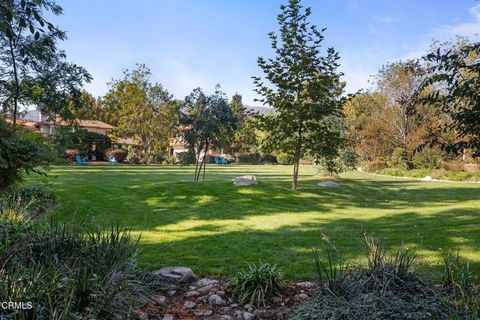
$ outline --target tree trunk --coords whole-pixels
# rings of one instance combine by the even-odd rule
[[[207,153],[209,149],[209,144],[207,140],[205,143],[205,149],[204,156],[202,161],[203,169],[203,181],[205,181],[205,177],[206,163]],[[201,172],[202,167],[200,167],[200,168],[199,177]]]
[[[197,154],[195,168],[194,178],[194,182],[197,182],[196,178],[197,176],[198,165],[200,160],[201,150],[202,149],[199,149]]]
[[[20,91],[19,82],[18,78],[16,61],[14,53],[13,42],[11,38],[9,38],[10,53],[11,55],[13,67],[14,75],[15,86],[15,90],[13,98],[14,102],[14,108],[12,118],[12,122],[14,127],[16,126],[18,109],[18,102]]]
[[[292,189],[293,191],[297,191],[298,187],[298,175],[299,159],[296,158],[294,164],[293,174]]]
[[[209,146],[208,140],[206,140],[205,143],[204,152],[204,156],[201,162],[199,168],[198,165],[197,165],[195,173],[195,182],[198,182],[202,171],[202,166],[205,172],[205,165],[206,156]],[[201,153],[200,152],[198,157],[199,158]],[[205,174],[204,172],[204,176]],[[197,161],[198,163],[198,160]]]
[[[295,149],[294,168],[293,174],[292,189],[293,191],[297,191],[298,187],[298,182],[299,164],[301,156],[302,135],[302,132],[301,127],[298,132],[298,136]]]

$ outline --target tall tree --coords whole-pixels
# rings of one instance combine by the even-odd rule
[[[191,149],[196,151],[196,155],[197,159],[194,177],[194,181],[198,183],[203,169],[203,181],[205,178],[205,170],[208,151],[212,148],[220,149],[229,145],[236,129],[238,125],[238,120],[229,104],[225,94],[220,90],[220,86],[217,85],[214,94],[206,96],[200,88],[194,89],[190,95],[185,98],[183,109],[184,114],[183,119],[184,130],[182,131],[184,139],[189,145]]]
[[[454,131],[459,139],[449,147],[458,153],[462,152],[466,149],[472,149],[475,157],[480,157],[480,42],[470,42],[464,39],[452,45],[439,47],[424,58],[429,63],[428,76],[420,88],[429,92],[423,102],[438,107],[448,115],[451,121],[444,129]]]
[[[111,82],[109,91],[104,98],[105,107],[111,114],[112,124],[116,126],[115,134],[122,137],[136,137],[142,144],[145,155],[148,156],[155,149],[162,149],[165,153],[170,134],[165,131],[166,124],[162,121],[162,114],[166,108],[170,108],[172,96],[161,84],[156,83],[152,84],[150,81],[151,71],[144,65],[140,63],[134,71],[124,70],[124,77],[120,80],[115,80]],[[176,126],[176,124],[167,124],[170,128]]]
[[[62,8],[53,1],[49,0],[2,0],[0,4],[0,99],[5,113],[12,117],[14,126],[17,120],[20,105],[35,105],[43,112],[49,114],[53,117],[60,115],[65,118],[71,116],[67,107],[67,99],[78,99],[83,82],[90,81],[91,77],[85,69],[65,61],[66,56],[64,52],[57,49],[57,41],[66,40],[66,33],[44,18],[49,14],[58,15],[62,14]]]
[[[423,79],[424,70],[418,61],[414,60],[407,60],[388,64],[383,66],[376,77],[377,81],[377,91],[385,97],[385,107],[382,112],[384,121],[390,125],[401,143],[401,147],[407,152],[407,148],[409,143],[409,137],[415,126],[415,119],[419,105],[416,94]]]
[[[341,96],[344,86],[340,81],[341,74],[337,71],[339,55],[333,48],[328,48],[324,57],[321,53],[324,29],[319,31],[315,25],[310,24],[308,19],[311,14],[310,8],[303,9],[299,0],[290,0],[287,5],[283,5],[277,19],[280,27],[280,36],[272,32],[268,34],[276,56],[270,59],[258,58],[257,63],[264,73],[265,80],[260,77],[253,77],[257,92],[262,98],[258,100],[265,105],[272,106],[277,110],[274,114],[260,117],[261,127],[267,130],[269,134],[265,140],[268,149],[275,149],[293,156],[294,162],[292,189],[297,191],[298,185],[298,176],[300,159],[304,156],[319,157],[332,157],[336,155],[338,146],[342,139],[341,133],[338,129],[338,120],[342,117],[341,104]]]

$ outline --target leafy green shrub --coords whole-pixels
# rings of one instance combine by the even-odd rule
[[[331,175],[338,174],[342,172],[355,169],[357,165],[357,155],[353,152],[347,149],[343,149],[339,151],[339,155],[334,158],[319,158],[315,159],[314,163],[314,167],[317,172],[322,175]]]
[[[281,153],[277,155],[277,160],[279,164],[284,165],[290,165],[294,163],[294,157],[295,156],[284,153]]]
[[[105,156],[105,160],[107,160],[111,157],[109,156],[114,156],[117,162],[123,162],[127,156],[128,153],[127,150],[123,149],[110,149],[106,151]]]
[[[381,174],[393,176],[403,177],[422,178],[429,175],[431,176],[432,171],[429,169],[419,169],[407,170],[399,168],[388,168],[384,169],[379,172]]]
[[[252,305],[261,306],[265,306],[268,301],[275,297],[281,296],[281,290],[283,286],[283,274],[277,266],[266,263],[261,263],[257,264],[248,264],[248,267],[238,272],[229,283],[229,287],[232,288],[232,295],[238,298],[241,304],[247,302]]]
[[[274,164],[278,163],[277,158],[275,155],[269,154],[262,154],[260,157],[260,162],[268,164]]]
[[[430,174],[430,175],[433,179],[437,179],[441,180],[446,179],[447,172],[446,170],[442,168],[442,169],[431,170],[433,171]]]
[[[165,155],[164,162],[167,164],[171,164],[169,165],[175,164],[176,160],[176,157],[172,155],[167,155],[166,157]]]
[[[42,173],[41,167],[45,168],[53,159],[51,150],[45,140],[42,141],[37,135],[34,135],[25,128],[17,127],[15,128],[0,119],[0,192],[21,179],[23,173],[35,172]]]
[[[403,169],[399,168],[387,168],[377,172],[384,175],[396,176],[398,177],[407,176],[407,171]]]
[[[373,160],[375,161],[368,162],[365,167],[365,170],[368,172],[374,173],[378,172],[387,168],[387,163],[383,160]]]
[[[423,150],[418,152],[414,155],[413,160],[414,167],[418,169],[436,169],[440,168],[442,161],[441,155],[431,149],[425,149]]]
[[[395,148],[388,162],[388,166],[390,167],[394,167],[401,168],[406,170],[410,170],[413,169],[413,164],[409,159],[408,153],[407,152],[404,148],[398,147],[396,148]]]
[[[411,169],[413,170],[406,171],[408,177],[418,178],[422,178],[427,176],[431,176],[432,170],[430,169]]]
[[[464,165],[462,162],[456,161],[449,161],[443,163],[443,168],[448,171],[453,172],[460,172],[464,171]]]
[[[178,162],[183,165],[194,164],[195,164],[196,160],[196,156],[194,151],[192,150],[187,150],[189,151],[179,153],[177,154]]]
[[[238,153],[240,154],[236,154],[236,162],[240,163],[251,164],[255,164],[260,162],[260,154],[258,153]]]
[[[461,171],[447,171],[445,176],[446,180],[459,181],[465,181],[474,180],[471,178],[475,175],[473,173]]]
[[[141,160],[141,152],[136,147],[132,146],[128,146],[127,149],[127,155],[125,159],[128,163],[133,164],[139,164]]]

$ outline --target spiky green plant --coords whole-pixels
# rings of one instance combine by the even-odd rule
[[[479,278],[471,271],[469,262],[463,262],[460,258],[458,249],[455,253],[449,250],[444,256],[444,265],[442,277],[443,284],[452,294],[457,306],[458,311],[465,319],[477,319],[480,315],[480,283]]]
[[[268,301],[275,297],[281,297],[281,289],[284,287],[283,274],[278,266],[260,262],[259,264],[247,263],[247,268],[240,270],[231,280],[228,285],[232,290],[232,295],[238,299],[240,303],[247,303],[257,306],[265,306]]]
[[[346,279],[349,268],[349,263],[341,256],[334,243],[325,235],[323,235],[322,240],[328,245],[324,252],[326,263],[322,261],[319,251],[316,249],[312,249],[312,253],[314,260],[316,274],[322,289],[327,291],[334,295],[341,295],[345,291]]]

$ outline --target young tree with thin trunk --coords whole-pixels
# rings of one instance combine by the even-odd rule
[[[336,156],[337,150],[342,140],[342,133],[339,124],[342,120],[341,97],[344,85],[340,81],[341,73],[337,72],[339,55],[333,48],[328,48],[324,57],[321,51],[324,38],[323,33],[325,29],[319,30],[308,21],[311,12],[310,8],[303,9],[299,0],[290,0],[287,5],[282,5],[278,20],[281,34],[269,33],[275,58],[266,59],[259,57],[257,63],[264,73],[264,78],[258,77],[253,77],[257,92],[262,98],[258,100],[264,104],[275,108],[275,113],[271,115],[260,116],[260,128],[269,132],[265,140],[264,150],[277,150],[290,155],[294,157],[294,163],[292,189],[296,191],[298,187],[298,178],[300,161],[304,156],[328,158]]]
[[[190,95],[185,98],[183,109],[183,137],[191,150],[195,150],[196,154],[196,164],[194,177],[194,181],[198,182],[203,171],[203,180],[205,180],[206,163],[208,156],[208,152],[213,148],[220,149],[229,145],[234,133],[238,126],[238,120],[233,111],[224,93],[220,91],[220,87],[217,85],[214,95],[205,95],[200,88],[194,89]]]

